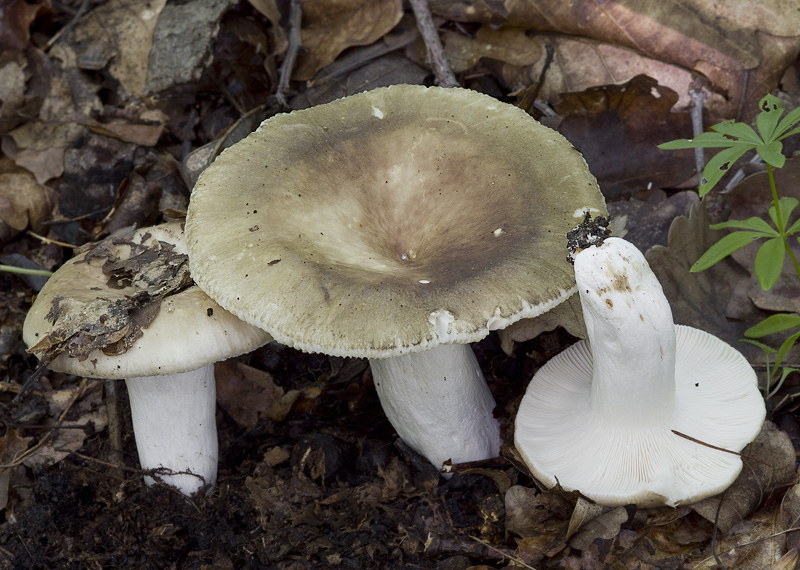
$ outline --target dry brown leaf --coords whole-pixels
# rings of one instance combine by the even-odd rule
[[[293,75],[295,80],[309,80],[321,69],[332,62],[344,50],[349,47],[370,44],[378,40],[390,31],[401,19],[403,15],[402,0],[305,0],[303,4],[303,27],[301,31],[301,41],[305,51],[298,59]]]
[[[23,0],[13,0],[0,3],[0,49],[8,49],[23,50],[27,48],[30,40],[30,27],[40,10],[44,9],[45,3],[28,3]]]
[[[108,69],[109,74],[117,80],[128,97],[141,97],[144,93],[148,69],[148,63],[155,28],[159,19],[159,14],[164,8],[167,0],[111,0],[92,10],[82,18],[69,35],[63,40],[77,55],[76,65],[82,69],[97,70]]]
[[[571,506],[568,500],[555,493],[543,493],[534,488],[516,485],[509,488],[505,495],[506,523],[506,529],[519,535],[524,538],[543,534],[550,520],[550,526],[559,526],[564,533],[565,522],[570,516]]]
[[[237,423],[245,427],[254,427],[260,418],[266,418],[276,421],[283,421],[299,398],[315,399],[321,393],[319,388],[311,387],[300,390],[285,390],[279,386],[275,385],[270,374],[246,365],[236,359],[215,363],[215,371],[217,390],[217,398],[220,405]]]
[[[72,452],[80,450],[87,438],[91,436],[92,432],[97,433],[103,431],[108,423],[102,391],[102,381],[92,381],[87,388],[83,385],[74,385],[64,389],[48,391],[45,395],[51,415],[55,416],[59,414],[69,405],[74,402],[76,397],[81,398],[69,409],[73,420],[62,423],[66,425],[78,425],[91,426],[91,431],[85,431],[81,429],[55,428],[52,437],[32,455],[24,460],[24,465],[38,471],[57,463],[66,457]],[[56,422],[48,419],[47,424],[55,426]]]
[[[739,476],[723,495],[711,497],[693,505],[694,510],[709,521],[714,522],[719,508],[718,528],[725,533],[750,514],[761,501],[774,487],[791,483],[795,478],[794,468],[795,462],[794,448],[787,434],[781,431],[771,422],[767,421],[754,441],[744,448],[742,452],[744,466]]]
[[[49,85],[50,71],[51,66],[50,61],[45,54],[37,50],[31,49],[25,52],[13,51],[0,51],[0,136],[4,135],[23,122],[35,116],[43,101]]]
[[[525,30],[521,28],[505,27],[494,29],[483,25],[478,31],[474,39],[455,32],[445,31],[442,35],[442,41],[445,47],[445,53],[449,60],[453,71],[459,73],[467,70],[476,65],[481,58],[488,58],[516,66],[526,66],[531,65],[543,58],[544,50],[540,45],[526,36]]]
[[[433,0],[430,5],[433,12],[451,20],[510,25],[587,38],[635,50],[654,59],[694,70],[710,79],[716,90],[726,95],[715,100],[712,110],[715,120],[739,116],[741,108],[745,110],[745,119],[755,113],[758,99],[775,86],[783,71],[796,57],[800,44],[797,31],[800,27],[800,15],[793,3],[780,0],[768,0],[758,3],[757,9],[750,3],[721,3],[710,0],[649,0],[638,2],[615,0],[600,3],[588,0],[565,3],[558,0],[535,2],[520,0],[463,2],[458,0]]]
[[[595,540],[600,539],[610,539],[616,536],[620,532],[622,524],[629,520],[635,510],[634,506],[630,512],[626,507],[621,506],[607,511],[581,524],[578,531],[569,539],[568,544],[573,548],[580,550],[584,550],[590,547]]]
[[[655,246],[646,251],[646,258],[657,277],[670,303],[675,322],[704,330],[722,339],[744,354],[752,364],[763,363],[763,356],[760,350],[749,344],[740,342],[748,322],[752,324],[763,318],[746,296],[747,272],[731,260],[724,260],[706,271],[691,274],[689,268],[707,249],[721,237],[721,232],[710,230],[708,217],[705,207],[692,207],[689,217],[680,216],[675,219],[670,227],[667,246]],[[729,320],[728,315],[735,316],[738,320]]]
[[[563,327],[572,335],[581,338],[588,338],[583,318],[582,309],[579,296],[575,293],[565,301],[549,311],[535,318],[523,319],[498,332],[502,350],[508,355],[512,355],[514,350],[514,343],[527,341],[544,332],[553,330],[559,326]]]
[[[64,158],[67,147],[83,133],[84,129],[79,125],[72,123],[59,124],[32,120],[13,130],[2,139],[2,151],[18,165],[32,172],[39,183],[43,184],[49,180],[60,177],[64,171]]]
[[[563,119],[558,129],[584,156],[607,199],[614,200],[651,187],[666,188],[680,184],[695,172],[694,154],[689,151],[676,152],[659,150],[656,146],[664,141],[691,137],[691,121],[688,113],[674,111],[673,107],[679,98],[675,92],[658,84],[654,79],[640,74],[624,84],[591,88],[582,92],[564,94],[554,107]]]
[[[14,165],[3,158],[0,162],[0,246],[20,232],[30,226],[35,231],[40,232],[43,228],[43,224],[50,215],[53,205],[52,190],[38,183],[31,173]]]
[[[15,461],[20,454],[27,450],[32,440],[32,437],[22,437],[16,429],[9,427],[5,430],[5,434],[0,442],[0,465],[8,465]],[[12,471],[13,468],[0,468],[0,511],[4,510],[8,502],[8,495]]]
[[[786,537],[782,530],[776,510],[767,510],[751,516],[736,526],[730,534],[721,538],[716,545],[716,551],[719,559],[726,568],[740,570],[751,570],[774,569],[773,565],[785,552]],[[717,561],[710,553],[710,548],[707,548],[701,560],[692,560],[690,567],[694,570],[718,570],[720,567]]]
[[[249,0],[250,4],[270,22],[271,26],[268,31],[270,34],[275,53],[281,54],[287,49],[288,45],[286,34],[280,26],[281,15],[278,8],[276,0]]]

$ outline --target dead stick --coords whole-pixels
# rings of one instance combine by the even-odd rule
[[[442,87],[456,87],[460,86],[445,55],[443,46],[434,23],[427,0],[409,0],[417,22],[417,25],[426,47],[427,55],[435,77],[436,84]]]
[[[295,64],[296,58],[302,45],[300,32],[302,20],[302,6],[300,0],[291,0],[290,5],[288,46],[286,56],[280,67],[279,76],[279,80],[276,92],[276,97],[279,103],[284,107],[289,107],[285,94],[289,89],[289,84],[292,72]]]

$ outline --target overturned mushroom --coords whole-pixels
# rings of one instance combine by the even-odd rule
[[[270,340],[270,335],[235,318],[190,282],[181,223],[174,222],[108,238],[64,264],[44,286],[25,319],[23,341],[54,371],[106,379],[126,379],[140,464],[146,470],[163,468],[169,473],[155,476],[189,495],[216,482],[218,452],[215,417],[215,391],[213,362],[248,352]]]
[[[269,331],[277,341],[307,351],[370,359],[376,388],[387,416],[403,440],[439,467],[447,458],[459,463],[497,456],[500,444],[498,423],[492,416],[494,401],[469,344],[524,317],[541,315],[574,293],[574,274],[563,256],[561,238],[587,210],[605,211],[604,200],[581,155],[559,134],[543,126],[521,110],[470,90],[396,85],[268,119],[254,133],[227,150],[200,177],[191,197],[186,227],[192,275],[201,288],[241,319]]]
[[[753,369],[739,352],[705,331],[673,324],[670,307],[659,283],[642,254],[630,243],[618,238],[604,239],[591,231],[585,235],[592,238],[574,253],[575,272],[589,341],[581,341],[556,356],[535,374],[521,403],[516,419],[515,444],[534,476],[550,488],[558,484],[568,490],[577,490],[600,504],[614,506],[632,503],[642,506],[687,504],[721,492],[731,484],[743,466],[737,452],[757,436],[766,414]],[[681,436],[688,436],[714,447],[704,445]]]

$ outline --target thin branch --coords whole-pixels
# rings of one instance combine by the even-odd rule
[[[427,0],[409,0],[417,22],[417,25],[426,47],[427,57],[433,71],[436,84],[442,87],[456,87],[460,86],[451,68],[433,20]]]
[[[291,0],[290,4],[289,27],[288,46],[286,56],[281,65],[279,72],[279,80],[276,92],[277,101],[284,107],[288,109],[289,105],[285,95],[289,90],[289,84],[292,72],[294,68],[297,56],[302,45],[300,32],[302,20],[302,6],[300,0]]]

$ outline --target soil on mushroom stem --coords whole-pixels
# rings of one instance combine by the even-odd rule
[[[140,474],[131,470],[118,475],[105,464],[109,443],[106,429],[88,437],[78,452],[37,473],[25,467],[12,476],[5,522],[0,523],[0,568],[207,568],[220,569],[279,568],[405,568],[465,568],[473,564],[502,565],[500,556],[468,536],[476,536],[496,547],[513,548],[503,529],[502,496],[487,474],[463,474],[443,482],[430,465],[396,443],[392,429],[384,417],[366,369],[347,382],[339,378],[342,362],[287,349],[277,352],[266,346],[249,357],[249,366],[268,371],[283,390],[319,386],[323,392],[314,399],[298,400],[284,421],[260,419],[253,429],[242,427],[221,409],[217,415],[221,451],[218,487],[211,496],[189,502],[167,488],[144,488]],[[559,332],[519,346],[520,358],[506,358],[493,336],[475,347],[498,403],[498,412],[506,425],[537,362],[567,342],[568,334]],[[136,466],[135,450],[127,404],[122,404],[125,465]],[[11,393],[0,392],[0,421],[16,422]],[[23,405],[39,409],[39,424],[49,419],[45,396],[27,396]],[[32,361],[14,357],[8,365],[23,377],[31,372]],[[44,381],[55,387],[72,385],[76,378],[50,374]],[[509,465],[493,469],[523,484],[529,482]],[[22,435],[41,438],[41,431],[27,429]]]

